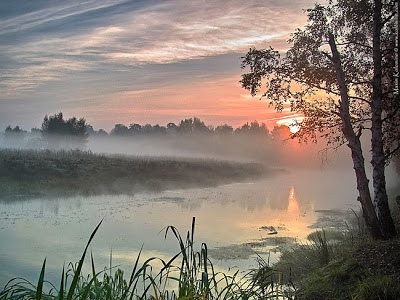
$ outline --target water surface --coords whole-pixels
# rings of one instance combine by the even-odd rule
[[[9,201],[5,199],[0,201],[0,286],[3,287],[12,277],[22,277],[36,282],[43,260],[47,258],[46,279],[57,280],[65,263],[78,261],[92,230],[102,220],[104,220],[91,246],[98,270],[110,265],[110,254],[112,250],[112,265],[118,265],[127,271],[131,270],[140,248],[144,245],[143,259],[153,256],[168,259],[178,252],[178,245],[172,236],[164,240],[164,229],[169,225],[177,226],[183,237],[190,228],[192,217],[196,216],[196,226],[195,239],[197,247],[203,242],[207,243],[216,266],[222,270],[233,268],[247,269],[256,266],[254,251],[258,251],[264,256],[268,255],[268,247],[251,248],[247,245],[267,238],[288,237],[303,239],[314,229],[308,227],[316,222],[318,215],[315,210],[358,208],[352,171],[334,170],[297,170],[249,183],[236,183],[217,187],[166,191],[158,193],[140,193],[128,196],[106,196],[18,200]],[[271,226],[277,231],[271,234]],[[238,255],[232,258],[229,253]],[[90,272],[87,266],[85,272]]]

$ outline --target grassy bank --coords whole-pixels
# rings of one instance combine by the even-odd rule
[[[390,240],[372,240],[367,233],[363,223],[359,216],[354,217],[348,220],[343,230],[319,230],[309,235],[307,243],[299,244],[283,251],[279,261],[273,268],[285,275],[291,285],[295,286],[297,299],[312,300],[324,300],[328,299],[337,300],[353,299],[358,300],[390,300],[400,299],[400,237],[396,237]]]
[[[232,274],[216,272],[212,262],[209,258],[207,245],[194,243],[195,229],[195,219],[193,218],[192,226],[183,239],[175,227],[169,225],[164,232],[164,238],[175,238],[181,251],[166,261],[154,256],[139,264],[140,252],[130,272],[126,274],[120,269],[108,268],[98,270],[92,256],[88,257],[88,249],[101,223],[97,227],[92,234],[79,261],[62,269],[60,282],[46,282],[46,259],[39,274],[37,282],[29,282],[22,278],[12,279],[0,293],[0,300],[17,299],[172,299],[232,299],[329,300],[353,299],[358,300],[391,300],[400,299],[400,237],[385,241],[373,241],[361,231],[348,227],[348,231],[317,231],[309,235],[307,243],[299,244],[283,251],[281,259],[276,265],[272,266],[260,258],[258,268],[241,272],[239,270]],[[83,263],[90,264],[92,270],[91,274],[81,274]],[[152,268],[155,262],[162,268]]]
[[[56,195],[65,196],[77,194],[89,195],[104,194],[129,194],[143,190],[157,191],[176,188],[183,188],[213,186],[250,179],[258,178],[266,174],[266,170],[261,165],[253,163],[245,163],[200,159],[192,159],[149,157],[111,156],[82,151],[59,151],[55,152],[46,150],[7,150],[1,149],[0,154],[0,197],[20,197]]]
[[[175,227],[170,226],[165,229],[164,238],[171,236],[179,243],[180,252],[167,261],[154,257],[148,258],[143,264],[139,264],[141,252],[137,257],[136,261],[130,273],[126,275],[120,268],[114,272],[111,268],[97,271],[92,255],[90,261],[85,261],[91,265],[92,273],[85,275],[81,273],[82,267],[86,257],[89,246],[101,223],[96,227],[89,240],[78,263],[69,265],[61,270],[61,281],[57,283],[46,281],[46,261],[45,259],[37,282],[32,283],[22,278],[16,278],[11,280],[0,293],[0,300],[17,299],[133,299],[259,299],[276,299],[276,295],[281,295],[283,290],[260,287],[253,279],[253,271],[242,273],[237,272],[230,275],[215,271],[212,263],[208,256],[207,245],[203,243],[198,246],[194,243],[195,229],[195,220],[194,217],[191,228],[183,238]],[[160,270],[153,268],[152,264],[156,261],[162,265]]]

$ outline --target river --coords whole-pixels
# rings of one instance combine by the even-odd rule
[[[285,172],[249,183],[236,183],[210,188],[198,188],[183,190],[172,190],[155,193],[138,193],[134,195],[17,200],[9,201],[0,199],[0,287],[3,287],[12,277],[22,277],[36,283],[44,259],[47,258],[46,279],[57,282],[64,263],[77,262],[92,231],[102,219],[103,222],[93,241],[91,248],[97,269],[102,269],[110,264],[110,255],[112,251],[112,265],[130,271],[143,244],[142,259],[155,256],[167,260],[179,251],[178,245],[172,235],[164,239],[165,228],[169,225],[176,226],[184,238],[190,228],[192,217],[196,217],[195,238],[196,244],[199,248],[202,242],[207,243],[213,263],[222,271],[234,268],[244,270],[256,266],[254,250],[267,257],[272,244],[265,243],[251,249],[250,244],[270,238],[290,237],[302,241],[313,229],[309,227],[316,223],[322,211],[327,210],[358,208],[354,186],[355,179],[351,170],[308,170],[303,169]],[[90,273],[88,262],[83,272]]]

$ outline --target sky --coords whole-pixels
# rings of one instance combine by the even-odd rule
[[[62,111],[65,117],[83,117],[97,130],[101,128],[109,131],[118,123],[128,125],[133,123],[165,125],[170,122],[178,123],[185,118],[198,117],[208,125],[216,126],[226,123],[236,128],[248,121],[265,122],[269,128],[291,112],[277,114],[267,105],[268,101],[250,97],[248,91],[240,87],[241,59],[250,47],[265,48],[271,46],[284,52],[289,46],[287,42],[291,33],[305,25],[306,19],[303,9],[312,7],[314,0],[135,0],[60,1],[40,0],[30,1],[0,1],[0,130],[17,125],[28,131],[33,127],[39,127],[45,115],[51,115]]]

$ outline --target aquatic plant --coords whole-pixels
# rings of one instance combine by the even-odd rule
[[[179,252],[167,261],[153,256],[140,263],[142,249],[139,251],[129,277],[121,269],[112,266],[112,254],[110,258],[110,266],[100,271],[96,270],[93,255],[90,256],[91,273],[83,277],[82,268],[89,246],[100,226],[101,221],[92,233],[79,261],[62,269],[60,282],[56,284],[45,280],[46,259],[45,259],[36,285],[22,278],[13,278],[0,293],[0,300],[17,299],[69,299],[160,299],[164,300],[173,299],[298,299],[371,299],[399,299],[400,293],[395,276],[375,272],[353,257],[355,252],[345,251],[340,247],[354,247],[354,243],[348,244],[345,239],[354,239],[354,236],[341,235],[345,243],[339,247],[342,242],[337,240],[339,236],[326,231],[320,231],[311,235],[309,243],[293,246],[292,250],[284,252],[279,263],[273,266],[267,261],[258,256],[256,269],[241,272],[237,270],[229,274],[216,271],[208,255],[208,246],[204,243],[200,244],[198,251],[194,240],[195,232],[195,218],[193,218],[191,228],[183,239],[176,227],[172,226],[165,227],[164,238],[174,237],[179,246]],[[396,244],[393,240],[390,248],[396,248]],[[371,249],[375,249],[378,245],[374,243]],[[290,263],[289,270],[283,268]],[[299,271],[304,272],[299,276]],[[387,248],[386,244],[381,246]]]
[[[0,294],[0,300],[13,299],[69,299],[206,299],[278,299],[292,299],[283,284],[282,277],[278,276],[276,284],[266,286],[263,282],[268,278],[274,280],[275,272],[262,273],[264,277],[260,278],[260,272],[253,270],[243,273],[238,270],[231,274],[226,274],[222,272],[216,272],[212,263],[208,256],[207,244],[202,243],[199,252],[195,248],[194,236],[195,230],[195,218],[193,218],[191,229],[184,240],[175,226],[168,226],[165,230],[164,238],[172,235],[179,244],[180,251],[167,261],[156,257],[148,258],[143,264],[139,265],[142,248],[139,252],[129,278],[126,278],[123,270],[117,269],[112,275],[111,257],[110,261],[110,267],[100,271],[96,271],[93,257],[91,254],[91,274],[82,276],[82,268],[89,246],[100,226],[100,222],[90,236],[79,262],[75,264],[70,263],[66,270],[63,266],[61,274],[61,282],[57,285],[45,280],[46,259],[44,260],[38,281],[36,285],[22,278],[15,278],[9,281]],[[161,268],[157,269],[151,265],[154,261],[161,262]]]

